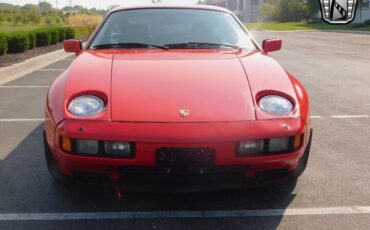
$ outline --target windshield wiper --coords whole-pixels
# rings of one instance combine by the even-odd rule
[[[185,43],[180,43],[166,44],[165,46],[169,48],[179,49],[180,48],[186,48],[191,49],[202,48],[219,47],[217,48],[225,47],[235,49],[242,49],[242,48],[235,45],[227,44],[210,43],[204,42],[189,42]]]
[[[93,46],[93,49],[111,49],[128,48],[141,48],[152,47],[167,50],[171,49],[170,48],[166,46],[152,44],[140,43],[113,43],[109,44],[101,44]]]

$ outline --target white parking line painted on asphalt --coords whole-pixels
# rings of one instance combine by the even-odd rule
[[[46,69],[39,69],[36,71],[63,71],[66,69],[48,69],[44,68]]]
[[[320,119],[325,117],[322,116],[310,116],[310,118],[315,119]]]
[[[370,209],[369,205],[364,207],[332,207],[310,208],[299,208],[277,209],[249,210],[217,210],[195,211],[154,211],[120,212],[90,212],[68,213],[20,213],[0,214],[0,221],[17,221],[21,220],[25,221],[34,220],[38,220],[42,221],[49,220],[98,220],[107,219],[105,220],[114,219],[143,219],[166,218],[214,218],[237,217],[260,217],[283,216],[298,216],[321,215],[343,215],[366,214],[370,214]]]
[[[323,116],[313,115],[315,116],[310,116],[310,118],[315,119],[331,118],[336,119],[343,119],[360,118],[370,118],[370,116],[368,115],[335,115],[327,116]]]
[[[361,207],[355,207],[362,212],[370,213],[370,207],[368,206],[365,206]]]
[[[0,119],[0,122],[41,122],[45,121],[45,119]]]
[[[48,88],[51,86],[0,86],[0,88]]]
[[[332,118],[369,118],[369,115],[334,115],[332,116],[330,117]]]

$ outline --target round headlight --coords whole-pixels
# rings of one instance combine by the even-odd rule
[[[259,107],[265,112],[278,115],[284,115],[289,113],[292,111],[293,107],[292,103],[287,99],[284,97],[276,95],[269,95],[262,97],[259,101]]]
[[[103,100],[96,96],[88,95],[83,95],[85,96],[81,96],[77,97],[71,101],[68,107],[68,109],[73,115],[80,116],[92,116],[101,113],[103,110],[105,105]]]

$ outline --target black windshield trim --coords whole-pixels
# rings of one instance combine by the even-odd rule
[[[169,50],[170,48],[166,46],[153,44],[128,42],[129,43],[111,43],[95,45],[95,46],[91,48],[96,49],[114,49],[131,48],[148,48],[152,47],[160,49]]]
[[[185,43],[179,43],[167,44],[163,45],[171,49],[182,49],[180,48],[189,49],[207,49],[213,46],[216,46],[220,48],[224,47],[228,48],[237,49],[237,50],[244,49],[236,45],[228,44],[217,43],[201,42],[187,42]]]

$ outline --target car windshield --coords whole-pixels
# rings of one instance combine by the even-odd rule
[[[111,14],[98,33],[90,46],[91,49],[124,48],[146,48],[169,49],[197,49],[218,48],[237,49],[241,48],[251,50],[256,49],[256,47],[251,39],[234,17],[231,14],[219,11],[194,9],[162,9],[148,9],[126,10],[116,12]]]

